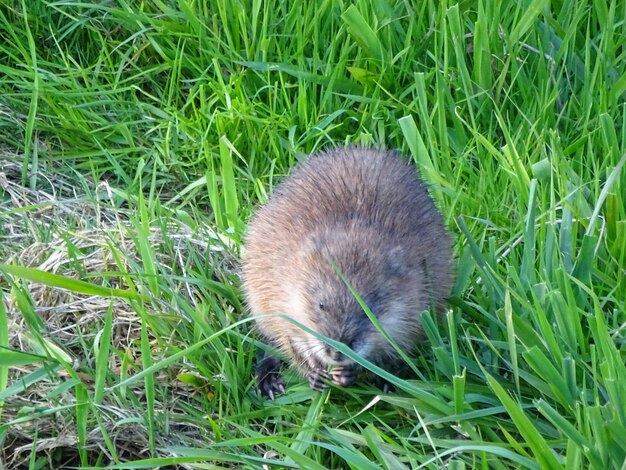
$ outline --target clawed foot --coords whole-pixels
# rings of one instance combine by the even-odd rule
[[[341,366],[332,368],[329,373],[324,369],[320,367],[313,368],[309,373],[308,378],[310,388],[316,391],[322,391],[328,388],[329,382],[344,387],[350,386],[356,381],[357,375],[357,369],[353,366]]]
[[[311,368],[308,374],[308,381],[312,390],[320,392],[328,388],[329,382],[342,387],[347,387],[354,384],[359,374],[359,368],[352,365],[334,367],[329,372],[321,367],[317,367]],[[261,395],[274,400],[276,395],[285,393],[285,386],[280,372],[282,364],[280,360],[272,356],[267,355],[256,368],[256,378],[258,387]],[[372,378],[372,383],[380,389],[384,394],[394,390],[393,385],[379,377]]]
[[[330,376],[333,383],[340,386],[347,387],[353,384],[357,377],[357,370],[354,366],[351,365],[347,366],[342,366],[334,367],[330,372]]]
[[[256,377],[259,390],[262,396],[268,397],[273,401],[276,393],[285,393],[285,386],[280,372],[281,366],[281,361],[272,356],[265,356],[263,360],[256,369]]]
[[[373,380],[373,385],[381,390],[383,394],[386,394],[394,391],[395,390],[395,386],[386,380],[378,376],[376,376]]]
[[[328,372],[323,369],[318,367],[310,370],[308,375],[308,379],[310,387],[315,391],[320,392],[328,388],[328,381],[330,381],[330,377]]]

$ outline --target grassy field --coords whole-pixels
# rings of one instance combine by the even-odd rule
[[[5,0],[0,11],[0,468],[277,468],[626,469],[626,2],[622,0],[415,1],[145,0],[106,0],[102,2]],[[292,371],[287,373],[287,393],[270,402],[257,395],[251,371],[262,350],[242,303],[238,273],[239,250],[247,218],[291,167],[312,151],[351,143],[396,148],[416,162],[454,237],[457,277],[447,318],[437,324],[427,315],[423,319],[429,340],[414,361],[419,374],[385,395],[366,385],[317,393]]]

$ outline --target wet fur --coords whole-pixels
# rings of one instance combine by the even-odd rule
[[[256,325],[261,334],[280,349],[309,381],[313,389],[324,388],[326,379],[341,385],[350,385],[356,377],[353,364],[324,343],[284,319],[266,314],[282,312],[315,331],[342,342],[372,362],[382,365],[394,362],[397,354],[373,325],[337,274],[333,263],[368,305],[386,331],[404,351],[410,352],[424,336],[418,314],[432,307],[436,312],[442,312],[451,284],[451,242],[437,211],[414,167],[393,152],[349,148],[334,150],[313,156],[300,165],[276,189],[269,202],[259,209],[249,224],[243,258],[244,291],[252,315],[261,316]],[[280,392],[281,383],[272,387]]]

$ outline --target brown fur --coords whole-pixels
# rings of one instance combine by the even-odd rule
[[[410,352],[423,337],[419,314],[431,307],[441,313],[451,285],[451,242],[438,213],[415,169],[393,152],[350,148],[333,150],[311,157],[292,172],[276,190],[268,203],[259,209],[249,224],[243,259],[244,289],[252,315],[261,317],[256,324],[261,334],[283,351],[316,388],[320,374],[342,385],[350,385],[354,379],[351,361],[340,353],[285,319],[266,314],[282,313],[318,332],[346,344],[366,359],[383,366],[393,361],[396,353],[371,322],[335,271],[332,262],[367,304],[386,331],[404,351]]]

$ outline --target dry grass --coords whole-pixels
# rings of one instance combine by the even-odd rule
[[[5,262],[120,289],[128,288],[124,275],[142,262],[133,239],[135,229],[126,210],[114,207],[113,196],[106,182],[84,181],[101,197],[94,198],[80,193],[66,175],[52,171],[38,173],[39,181],[49,182],[49,188],[31,189],[21,184],[19,155],[0,151],[0,186],[8,198],[0,202],[0,256]],[[46,340],[59,346],[72,360],[76,375],[88,386],[93,386],[92,373],[80,369],[94,359],[88,347],[103,327],[107,310],[112,309],[111,347],[126,353],[127,364],[122,364],[121,355],[111,355],[108,368],[117,375],[133,375],[140,365],[141,318],[127,300],[82,294],[33,282],[28,288],[32,304],[44,326],[42,331]],[[57,454],[49,460],[65,466],[80,466],[77,447],[78,439],[72,409],[76,404],[74,389],[62,386],[73,378],[64,368],[57,368],[23,392],[5,400],[2,410],[3,421],[10,423],[0,453],[0,460],[10,468],[27,468],[31,454]],[[147,433],[141,409],[120,408],[113,395],[98,405],[100,424],[88,433],[85,449],[95,455],[107,455],[110,462],[142,459],[150,456]],[[158,249],[165,243],[161,228],[151,228],[148,238],[150,245],[158,255],[155,261],[165,271],[185,274],[188,250],[208,255],[225,272],[235,272],[233,259],[220,243],[210,247],[207,241],[216,238],[214,232],[195,233],[182,223],[168,223],[166,236],[175,249],[171,254]],[[3,296],[9,322],[9,345],[21,351],[37,351],[37,344],[14,296]],[[177,439],[163,438],[157,442],[161,448],[192,443],[201,447],[207,432],[194,423],[172,423],[176,430]],[[179,381],[176,377],[180,370],[179,366],[162,371],[155,379],[159,381],[168,381],[172,402],[157,405],[165,412],[176,412],[177,395],[193,394],[193,387]],[[9,383],[17,384],[41,368],[40,362],[10,369]],[[163,301],[145,305],[148,315],[158,316],[168,309]],[[182,293],[192,304],[201,296],[194,285],[186,284]],[[146,397],[140,382],[130,390],[140,403]],[[36,419],[20,420],[21,415],[40,410]],[[154,358],[159,357],[157,340],[152,336]],[[114,459],[107,446],[107,438],[118,454]],[[8,289],[7,281],[0,278],[0,288]]]

